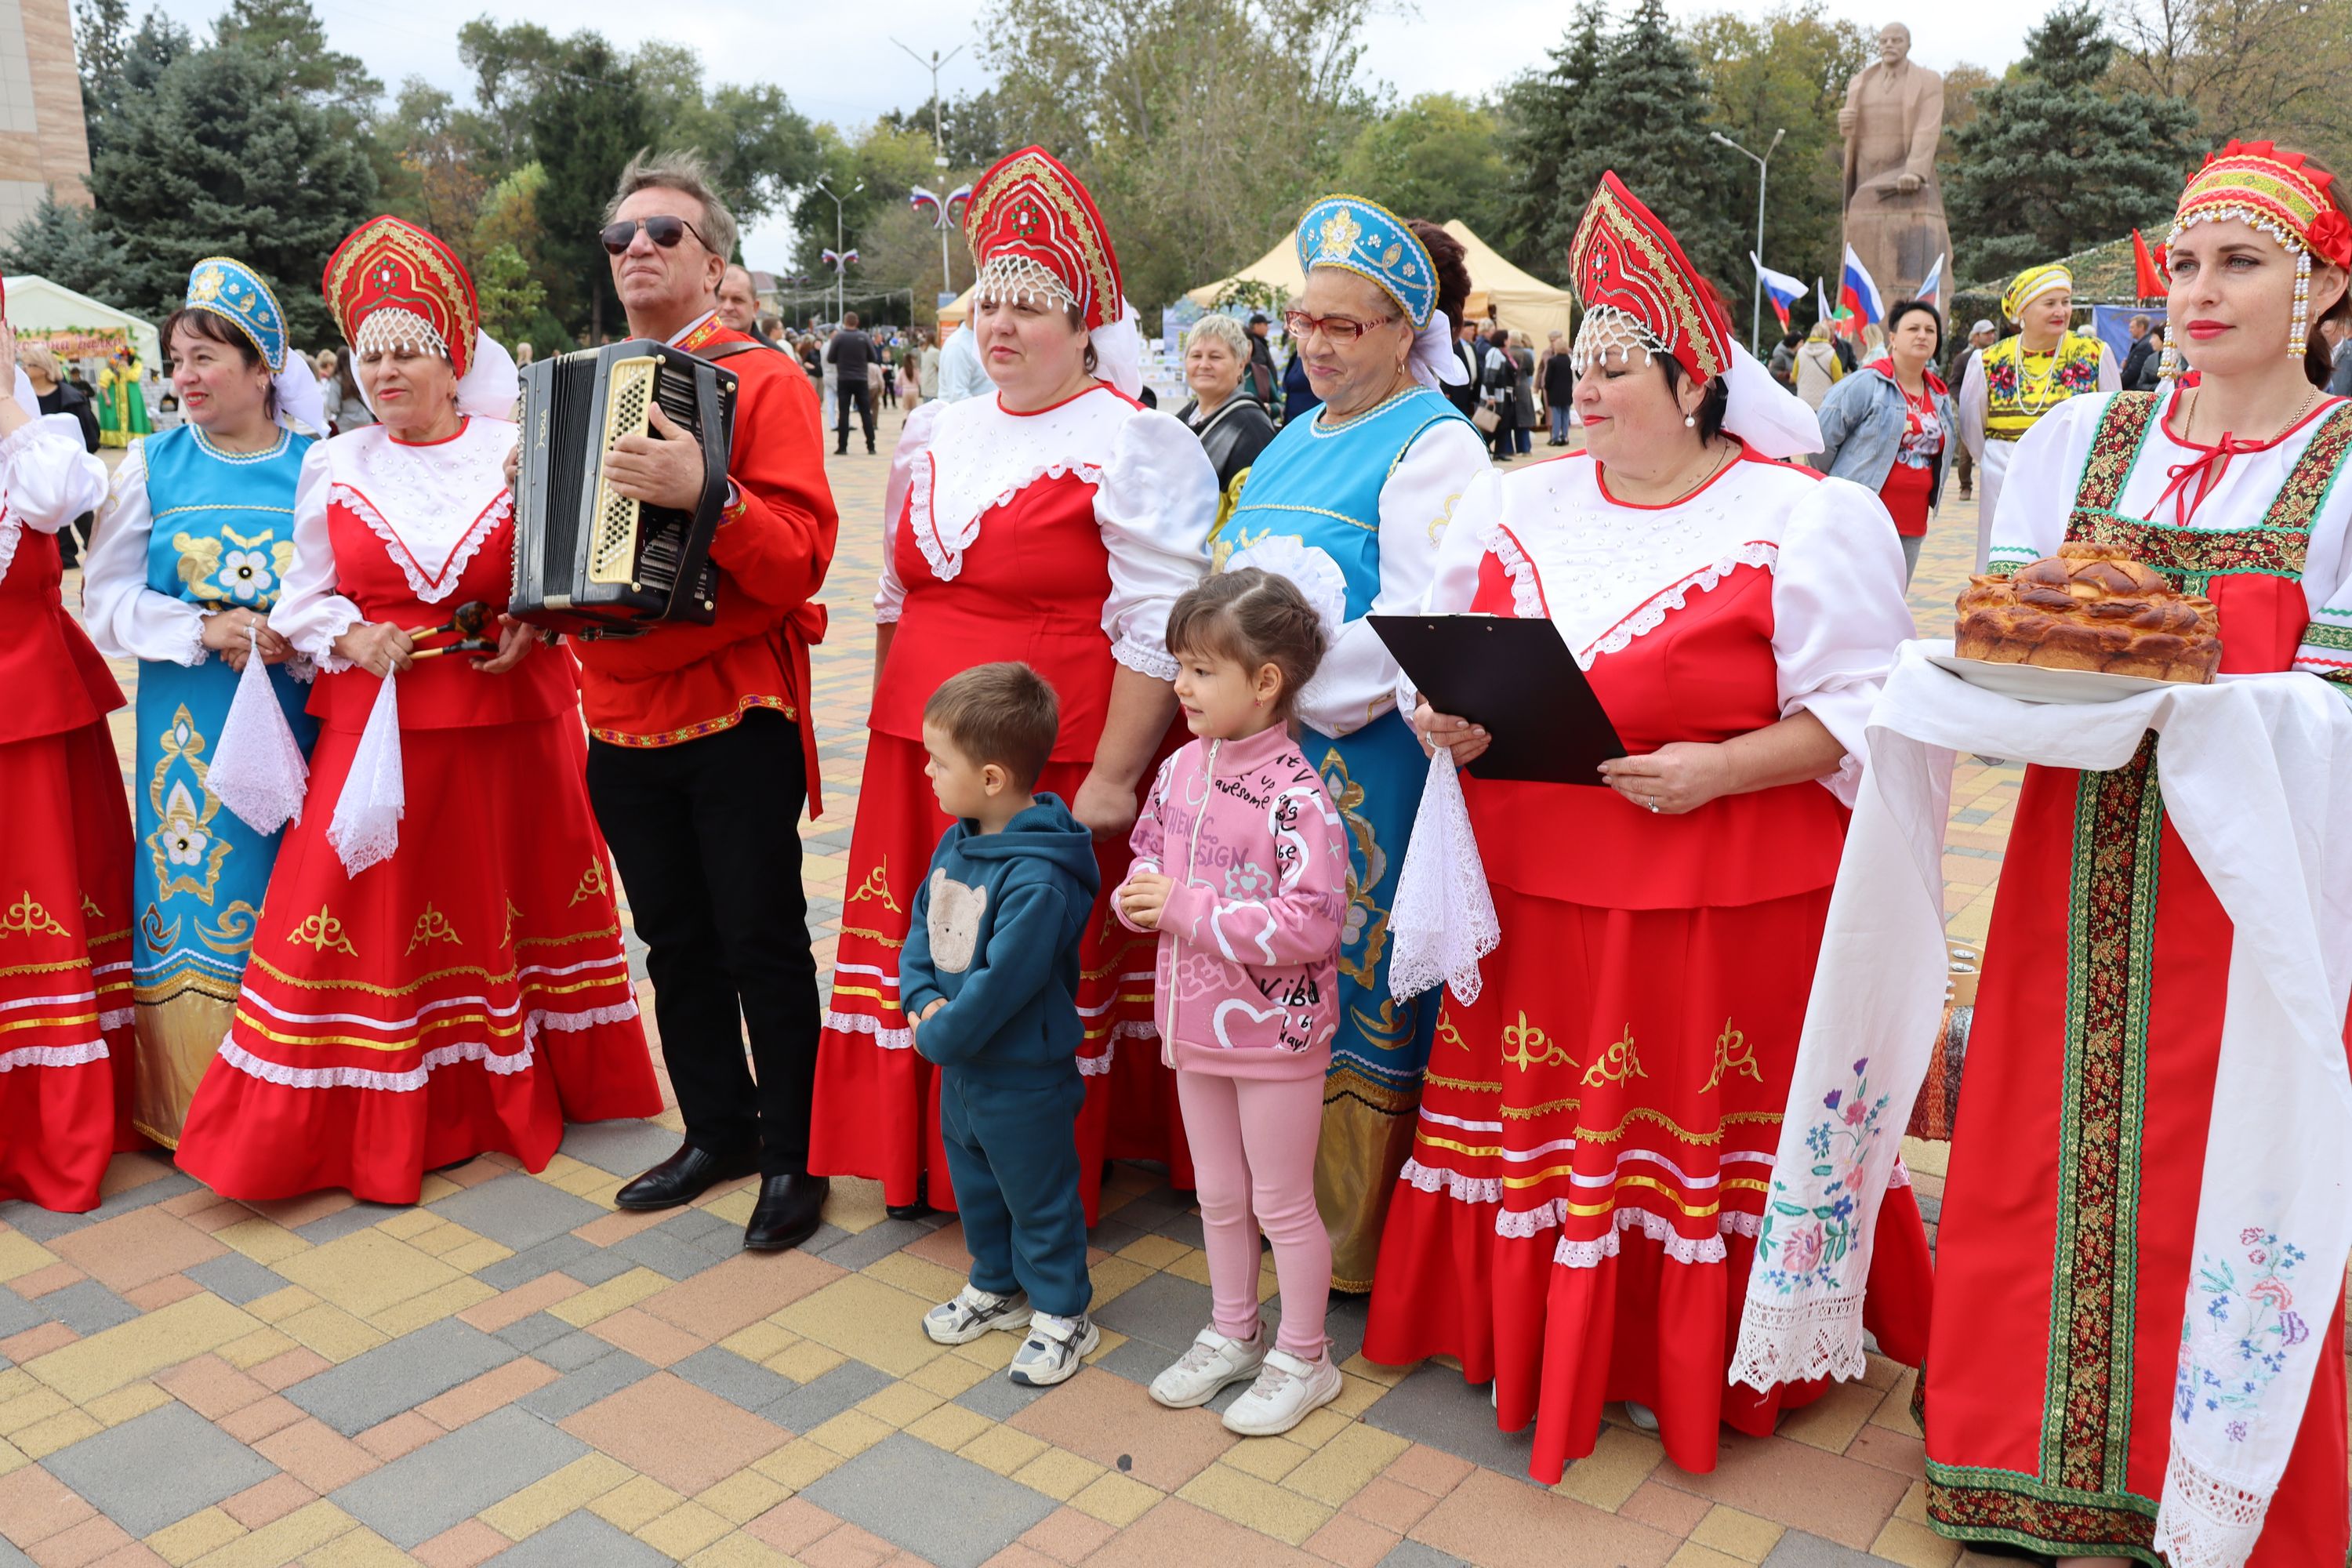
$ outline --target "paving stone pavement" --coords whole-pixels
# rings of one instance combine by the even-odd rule
[[[1614,1409],[1598,1450],[1550,1489],[1526,1480],[1527,1436],[1496,1432],[1486,1394],[1443,1363],[1386,1369],[1362,1361],[1360,1303],[1333,1312],[1345,1394],[1284,1439],[1236,1440],[1209,1410],[1161,1412],[1143,1389],[1207,1315],[1198,1215],[1150,1169],[1122,1164],[1107,1185],[1091,1258],[1104,1337],[1087,1371],[1042,1394],[1004,1380],[1013,1335],[943,1350],[919,1333],[920,1311],[958,1287],[964,1258],[955,1226],[887,1221],[875,1184],[837,1181],[824,1229],[807,1249],[772,1258],[739,1250],[753,1194],[738,1182],[671,1215],[615,1213],[616,1183],[674,1147],[675,1109],[652,1121],[576,1128],[543,1173],[491,1156],[427,1179],[419,1206],[384,1209],[331,1193],[262,1205],[223,1202],[153,1154],[118,1159],[99,1212],[73,1217],[0,1205],[0,1564],[377,1565],[807,1564],[811,1567],[1264,1564],[1843,1568],[1864,1563],[1944,1568],[1964,1558],[1925,1529],[1909,1373],[1885,1361],[1760,1440],[1729,1436],[1714,1475],[1684,1474]],[[885,458],[855,455],[828,463],[845,521],[814,678],[827,816],[803,827],[817,953],[830,966],[861,757]],[[2020,770],[1964,759],[1954,793],[1948,908],[1955,938],[1982,939]],[[1913,600],[1925,627],[1943,626],[1973,552],[1974,505],[1949,507],[1930,535]],[[1929,1211],[1941,1193],[1942,1148],[1908,1147]],[[113,721],[128,768],[129,714]]]

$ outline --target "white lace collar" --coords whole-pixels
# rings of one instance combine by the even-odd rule
[[[484,540],[512,512],[512,496],[504,476],[505,458],[514,443],[516,426],[508,421],[470,417],[458,434],[443,442],[420,446],[395,442],[379,424],[336,437],[326,444],[333,483],[331,500],[346,507],[375,533],[421,602],[436,603],[452,594]]]
[[[963,553],[977,537],[984,515],[1037,480],[1072,473],[1098,483],[1111,459],[1119,429],[1142,411],[1106,384],[1101,384],[1034,415],[1005,412],[996,395],[950,405],[941,412],[931,445],[915,458],[909,470],[909,522],[917,544],[937,579],[949,582],[960,574]]]
[[[1708,592],[1738,566],[1774,567],[1782,520],[1794,498],[1776,493],[1789,484],[1811,482],[1769,464],[1737,460],[1686,500],[1662,508],[1631,506],[1608,496],[1594,460],[1581,455],[1526,469],[1504,480],[1505,508],[1481,538],[1512,582],[1515,612],[1521,616],[1549,615],[1584,669],[1663,624],[1668,613],[1684,606],[1691,591]]]

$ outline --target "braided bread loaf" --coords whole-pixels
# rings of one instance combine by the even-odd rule
[[[1962,658],[2202,684],[2210,682],[2222,653],[2216,614],[2209,599],[2178,593],[2158,573],[2106,546],[2069,542],[2057,554],[2021,566],[2011,576],[1975,576],[1959,598],[1956,651]]]

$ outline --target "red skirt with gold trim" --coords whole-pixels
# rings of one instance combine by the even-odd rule
[[[0,864],[0,1198],[24,1198],[52,1211],[82,1212],[97,1206],[110,1153],[142,1143],[128,1128],[135,1048],[131,1000],[132,833],[121,769],[108,727],[104,722],[0,745],[0,800],[7,801],[11,824]]]
[[[610,861],[585,794],[583,740],[576,712],[518,723],[402,731],[406,804],[396,852],[352,879],[325,836],[361,736],[352,731],[323,730],[312,758],[308,810],[288,834],[276,863],[232,1028],[194,1096],[178,1153],[179,1165],[226,1196],[261,1200],[337,1187],[370,1202],[415,1203],[425,1170],[499,1151],[538,1171],[554,1155],[566,1122],[655,1115],[662,1107],[621,939]]]
[[[1604,1401],[1637,1400],[1657,1412],[1667,1456],[1687,1471],[1714,1468],[1720,1425],[1765,1435],[1780,1412],[1819,1398],[1823,1384],[1782,1386],[1768,1397],[1726,1382],[1830,894],[1828,888],[1747,906],[1628,910],[1572,904],[1495,887],[1503,939],[1475,1005],[1446,998],[1428,1069],[1412,1156],[1399,1182],[1383,1237],[1364,1352],[1397,1365],[1440,1354],[1458,1359],[1469,1382],[1495,1381],[1498,1426],[1535,1429],[1529,1473],[1548,1484],[1595,1448]],[[1916,1359],[1927,1312],[1927,1253],[1908,1185],[1891,1193],[1880,1223],[1871,1321],[1889,1354]]]
[[[948,826],[922,771],[926,753],[917,742],[872,731],[857,802],[832,995],[820,1047],[811,1139],[811,1167],[815,1173],[880,1179],[889,1205],[914,1203],[919,1175],[927,1174],[928,1202],[945,1210],[955,1203],[940,1136],[936,1068],[916,1053],[898,1001],[898,961],[915,894]],[[1165,1161],[1178,1187],[1192,1184],[1172,1072],[1160,1065],[1151,1003],[1157,938],[1129,931],[1117,921],[1109,898],[1132,860],[1124,840],[1097,841],[1102,884],[1082,952],[1078,1004],[1085,1033],[1077,1061],[1088,1091],[1076,1125],[1084,1202],[1089,1225],[1097,1216],[1101,1165],[1108,1158]],[[1083,763],[1048,763],[1035,787],[1071,801],[1090,767]]]

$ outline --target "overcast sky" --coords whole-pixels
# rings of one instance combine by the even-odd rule
[[[335,47],[358,56],[390,86],[415,74],[466,97],[468,90],[453,42],[459,25],[485,12],[509,19],[532,18],[560,28],[593,28],[629,47],[656,36],[697,47],[713,80],[778,82],[801,113],[847,127],[866,124],[885,110],[927,101],[929,72],[876,36],[895,37],[924,54],[966,47],[940,74],[947,97],[987,85],[973,17],[982,7],[972,0],[895,0],[886,7],[827,0],[699,0],[652,7],[638,0],[565,0],[559,22],[546,6],[520,7],[508,0],[409,0],[396,8],[346,0],[313,0]],[[1392,6],[1366,29],[1367,71],[1404,97],[1431,90],[1482,95],[1533,62],[1557,40],[1571,9],[1569,0],[1486,0],[1462,11],[1428,0],[1415,11],[1405,10]],[[1985,0],[1897,5],[1893,16],[1863,0],[1830,0],[1829,12],[1874,26],[1889,19],[1905,20],[1915,35],[1915,58],[1940,70],[1964,60],[1997,70],[2021,53],[2024,36],[2049,7],[2050,0]],[[755,268],[782,270],[792,238],[787,224],[772,218],[744,234],[745,258]],[[1767,0],[1667,0],[1677,18],[1728,8],[1753,16],[1769,8]],[[225,0],[157,0],[163,10],[200,31],[225,7]],[[1461,17],[1461,25],[1440,28],[1423,17],[1439,12]]]

